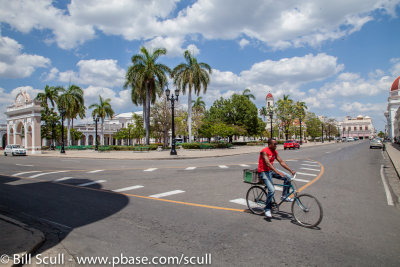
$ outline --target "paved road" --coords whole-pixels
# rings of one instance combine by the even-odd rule
[[[250,154],[216,158],[167,161],[150,161],[72,159],[25,157],[1,157],[0,198],[1,208],[27,221],[51,228],[50,233],[57,233],[57,238],[48,243],[42,251],[61,246],[75,256],[117,256],[122,253],[127,256],[178,256],[183,253],[188,256],[201,256],[211,252],[213,263],[217,265],[329,265],[397,265],[400,260],[400,240],[399,209],[388,204],[380,173],[382,164],[388,170],[392,167],[380,150],[370,150],[367,142],[355,142],[280,152],[281,157],[288,160],[289,165],[298,172],[297,187],[318,197],[324,207],[324,218],[318,229],[305,229],[293,223],[289,213],[289,204],[270,222],[261,217],[245,212],[246,207],[242,203],[249,185],[242,182],[242,168],[256,168],[257,154]]]

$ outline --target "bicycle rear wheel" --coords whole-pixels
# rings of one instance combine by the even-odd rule
[[[265,208],[267,195],[266,192],[262,187],[258,186],[252,186],[248,191],[246,195],[246,199],[247,205],[249,209],[252,213],[260,215],[264,214],[264,210]]]
[[[294,219],[301,225],[305,227],[310,228],[317,226],[321,221],[323,217],[323,212],[322,207],[319,201],[313,196],[309,194],[299,194],[292,203],[291,209]]]

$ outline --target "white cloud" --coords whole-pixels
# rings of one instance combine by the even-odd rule
[[[348,102],[343,104],[340,108],[341,110],[346,112],[347,113],[352,113],[356,114],[357,112],[362,113],[369,113],[367,114],[376,113],[384,115],[383,114],[383,110],[387,107],[387,103],[366,103],[354,102],[352,103]]]
[[[165,56],[172,57],[177,57],[182,56],[185,50],[189,50],[193,55],[197,55],[200,52],[196,45],[192,44],[189,45],[185,48],[182,47],[185,40],[181,37],[161,37],[159,36],[146,43],[145,42],[145,47],[151,50],[153,50],[157,48],[166,48],[167,50],[167,55]]]
[[[396,77],[400,76],[400,58],[394,58],[390,60],[393,65],[390,71],[391,71],[391,74]]]
[[[121,111],[132,110],[134,107],[131,101],[130,90],[123,90],[117,93],[113,90],[109,88],[103,87],[90,86],[84,90],[85,104],[88,108],[92,104],[99,103],[99,95],[101,95],[103,99],[110,98],[112,107],[116,111]],[[91,112],[92,111],[88,111],[87,116],[90,116]]]
[[[239,42],[240,47],[243,48],[249,44],[251,42],[247,40],[248,39],[242,38]]]
[[[25,78],[30,76],[34,72],[36,68],[45,67],[49,66],[51,61],[47,58],[37,55],[33,55],[21,53],[23,46],[13,39],[6,37],[0,36],[0,77],[7,78]]]
[[[101,87],[102,86],[107,87],[111,87],[116,86],[120,87],[124,84],[125,74],[125,70],[121,68],[117,65],[117,60],[105,59],[107,60],[96,60],[93,59],[89,60],[80,60],[77,64],[79,71],[78,73],[71,71],[59,72],[58,77],[59,81],[71,83],[88,85]],[[52,70],[55,75],[57,70]],[[50,72],[49,77],[53,74]]]
[[[250,1],[200,0],[182,10],[175,16],[178,0],[148,1],[140,0],[136,1],[126,0],[112,1],[102,0],[72,1],[68,6],[68,10],[60,10],[53,6],[51,0],[16,0],[12,1],[1,0],[0,21],[5,22],[20,31],[26,33],[34,29],[50,29],[53,34],[47,42],[57,42],[58,46],[65,49],[70,49],[91,39],[95,38],[95,30],[99,30],[108,35],[120,35],[127,40],[144,40],[149,43],[176,43],[180,48],[170,47],[171,53],[178,55],[185,44],[182,40],[192,36],[199,36],[206,39],[217,39],[234,40],[241,38],[239,42],[241,48],[248,44],[247,38],[258,40],[277,49],[282,49],[307,45],[317,46],[326,41],[341,38],[361,29],[365,24],[374,19],[378,12],[395,16],[399,1],[376,0],[330,1],[306,0],[302,1],[290,0],[277,3],[272,1],[256,0]]]

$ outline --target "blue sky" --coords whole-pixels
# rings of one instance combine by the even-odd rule
[[[86,106],[98,102],[98,95],[111,98],[114,110],[118,113],[142,110],[131,103],[129,91],[123,89],[124,78],[132,55],[138,53],[141,46],[146,46],[149,50],[159,47],[167,47],[168,55],[159,60],[172,68],[183,61],[183,53],[187,48],[194,53],[200,62],[206,62],[213,68],[211,83],[205,95],[201,94],[208,107],[219,97],[228,97],[249,88],[256,97],[255,103],[259,108],[265,104],[265,96],[270,90],[276,99],[286,94],[296,101],[305,101],[310,111],[340,120],[347,115],[355,117],[359,114],[372,117],[375,128],[383,131],[385,123],[384,113],[391,84],[400,74],[400,56],[399,52],[400,34],[400,0],[348,0],[324,1],[320,0],[254,1],[201,0],[195,1],[159,0],[118,0],[55,1],[45,0],[0,0],[0,122],[5,123],[6,117],[3,113],[21,89],[34,96],[46,86],[67,86],[70,82],[84,89]],[[187,96],[182,96],[179,101],[183,109],[187,104]]]

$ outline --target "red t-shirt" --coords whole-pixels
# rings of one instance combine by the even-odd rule
[[[273,164],[278,154],[276,150],[273,152],[268,148],[270,147],[265,147],[260,153],[259,157],[258,172],[262,172],[269,171],[271,170],[264,161],[262,153],[265,152],[271,164]]]

